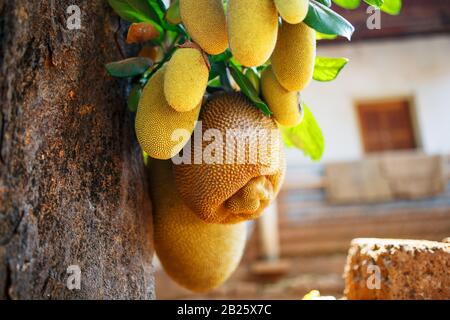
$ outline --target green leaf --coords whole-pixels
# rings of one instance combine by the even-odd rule
[[[142,151],[143,161],[145,167],[146,165],[146,167],[150,164],[151,160],[150,156],[144,151]]]
[[[160,24],[163,20],[165,9],[161,9],[155,2],[154,0],[146,0],[148,1],[142,0],[133,0],[135,1],[139,1],[140,3],[144,3],[146,2],[148,7],[149,7],[150,12],[149,13],[150,18]]]
[[[169,21],[165,18],[167,18],[167,11],[164,2],[161,0],[146,0],[154,12],[157,17],[158,22],[165,30],[175,32],[178,34],[184,34],[186,33],[183,28],[182,29],[179,25],[172,23],[175,21]],[[173,7],[172,10],[176,9],[176,7]],[[172,14],[174,13],[169,13]]]
[[[334,3],[343,8],[351,10],[358,8],[360,5],[361,0],[333,0]]]
[[[331,0],[316,0],[319,2],[323,4],[328,7],[331,7]]]
[[[247,78],[241,71],[237,65],[236,65],[230,60],[229,66],[231,75],[238,85],[243,93],[253,102],[255,106],[259,108],[265,115],[271,115],[272,113],[269,108],[265,102],[261,100],[258,94],[252,84]]]
[[[402,0],[384,0],[384,4],[381,6],[381,10],[391,15],[397,15],[401,12],[402,4]]]
[[[212,57],[210,55],[211,67],[210,73],[209,75],[209,79],[212,83],[211,87],[220,87],[220,86],[227,90],[232,90],[232,88],[228,78],[227,70],[227,66],[225,61],[215,61],[217,62],[212,61]],[[211,80],[216,80],[214,79],[218,80],[218,84],[217,81],[213,81]]]
[[[108,72],[111,76],[118,77],[133,77],[139,75],[143,73],[153,65],[151,59],[143,57],[134,57],[123,60],[106,64],[106,68]]]
[[[316,57],[313,76],[313,79],[317,81],[323,81],[321,82],[331,81],[335,79],[343,68],[348,62],[348,59],[344,58]]]
[[[316,31],[316,40],[333,40],[337,38],[337,35],[327,34],[326,34],[319,32]]]
[[[354,27],[345,19],[324,5],[319,3],[314,0],[310,0],[309,5],[309,9],[306,17],[304,21],[307,25],[319,32],[326,34],[334,34],[346,37],[349,41],[354,31]]]
[[[209,80],[211,80],[216,77],[222,75],[220,74],[225,74],[226,76],[226,66],[224,62],[223,61],[220,61],[216,62],[210,62],[211,68],[209,75]]]
[[[244,74],[253,86],[258,95],[260,94],[260,78],[256,71],[252,68],[247,68]]]
[[[135,84],[132,89],[129,95],[127,102],[128,108],[130,111],[135,113],[137,110],[140,98],[142,93],[142,89],[140,85],[139,84]]]
[[[155,0],[147,0],[146,1],[149,5],[157,16],[161,19],[163,19],[164,15],[164,14],[166,11],[166,7],[163,1]],[[141,0],[141,1],[145,1],[145,0]]]
[[[271,65],[270,59],[269,61],[268,61],[262,65],[261,65],[257,67],[256,68],[256,69],[260,74],[267,68]]]
[[[152,11],[149,5],[145,2],[138,0],[108,0],[109,4],[120,17],[131,22],[145,22],[154,18]]]
[[[364,2],[365,2],[371,6],[378,7],[378,8],[382,6],[384,1],[382,0],[364,0]]]
[[[166,22],[164,18],[166,10],[164,4],[160,5],[157,1],[153,0],[147,0],[147,2],[153,13],[154,18],[153,16],[152,18],[159,23],[159,24],[164,26],[164,25]]]
[[[229,60],[232,64],[240,70],[242,71],[243,67],[241,63],[240,62],[236,60],[234,56],[231,56]]]
[[[165,17],[166,21],[174,25],[180,24],[182,22],[181,19],[180,11],[179,0],[176,0],[172,2],[170,6],[166,12]]]
[[[228,48],[226,51],[220,54],[212,56],[210,56],[210,60],[211,62],[215,62],[228,61],[232,56],[232,54],[230,50]]]
[[[210,87],[217,88],[221,87],[221,85],[220,76],[216,76],[216,77],[208,81],[208,86]]]
[[[320,160],[322,158],[325,146],[323,134],[313,115],[307,106],[303,104],[304,117],[301,123],[294,127],[288,127],[280,126],[284,141],[288,147],[295,147],[303,151],[305,155],[316,161]]]
[[[156,3],[164,13],[165,9],[166,11],[166,6],[163,0],[147,0],[151,3],[156,2]]]
[[[159,19],[158,17],[149,5],[149,4],[141,0],[108,0],[109,4],[120,17],[128,21],[133,23],[146,22],[150,23],[156,28],[160,35],[160,39],[161,41],[164,31],[161,25],[156,22],[155,19]]]

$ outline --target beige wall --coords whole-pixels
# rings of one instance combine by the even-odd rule
[[[359,100],[382,99],[396,97],[406,97],[411,99],[414,108],[413,112],[416,119],[418,142],[426,153],[450,153],[450,36],[430,36],[426,37],[353,43],[319,47],[318,56],[346,57],[351,60],[336,80],[328,83],[313,82],[304,92],[303,97],[316,116],[323,129],[326,141],[325,161],[359,159],[363,154],[355,108],[355,102]],[[293,150],[288,152],[289,164],[308,163],[299,151]]]

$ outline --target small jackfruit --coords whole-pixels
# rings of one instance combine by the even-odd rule
[[[164,89],[165,97],[170,106],[179,112],[187,112],[193,110],[201,103],[208,84],[209,70],[204,58],[200,50],[193,48],[179,48],[173,55],[167,65],[164,78]]]
[[[183,203],[178,194],[174,184],[171,161],[151,160],[149,165],[150,177],[150,189],[153,206],[154,236],[155,250],[166,272],[180,285],[193,291],[202,292],[210,290],[220,285],[229,277],[239,264],[246,243],[246,227],[245,223],[230,225],[209,224],[200,219]]]
[[[226,25],[226,19],[224,10],[222,0],[180,0],[180,12],[183,23],[192,39],[205,51],[209,54],[214,55],[220,54],[226,50],[228,46],[228,39]]]
[[[301,121],[302,117],[299,106],[298,92],[288,91],[280,85],[273,72],[272,67],[269,67],[263,71],[261,78],[261,88],[262,94],[265,100],[273,114],[274,117],[277,122],[285,126],[293,126],[298,125]]]
[[[278,25],[278,14],[275,6],[272,0],[228,0],[228,34],[230,47],[235,59],[243,65],[249,67],[257,66],[261,65],[267,61],[272,53],[276,44]]]
[[[272,56],[271,60],[273,71],[279,82],[287,91],[301,91],[309,84],[312,79],[314,68],[316,53],[316,31],[304,23],[294,24],[283,23],[279,30],[277,44]]]
[[[200,118],[202,126],[203,142],[196,144],[195,137],[191,139],[190,154],[194,159],[189,163],[185,163],[174,165],[174,171],[177,189],[186,205],[202,219],[210,223],[232,224],[257,218],[276,196],[281,186],[285,172],[285,163],[284,150],[281,136],[276,124],[271,117],[267,117],[250,102],[242,93],[227,93],[214,96],[205,104]],[[199,155],[203,157],[202,161],[196,163],[194,158]]]
[[[201,103],[194,109],[188,112],[181,113],[174,110],[167,102],[164,95],[164,80],[165,66],[153,75],[144,88],[138,106],[136,117],[135,127],[137,138],[142,148],[150,157],[158,159],[169,159],[178,153],[184,146],[189,139],[197,121],[201,106]]]
[[[280,15],[287,23],[294,24],[298,24],[304,20],[308,12],[309,4],[309,0],[275,0],[275,4]]]

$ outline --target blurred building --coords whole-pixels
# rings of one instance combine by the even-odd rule
[[[440,240],[450,235],[450,63],[450,7],[447,0],[405,0],[401,16],[381,14],[381,30],[368,30],[366,26],[367,13],[364,6],[356,11],[337,10],[357,27],[353,42],[322,40],[318,46],[318,56],[349,58],[349,63],[334,82],[328,83],[313,82],[301,96],[315,115],[323,130],[326,142],[326,149],[322,162],[313,163],[296,150],[288,150],[288,174],[285,186],[278,199],[277,208],[270,209],[264,219],[255,224],[242,264],[234,276],[222,287],[207,296],[193,295],[177,287],[161,272],[157,277],[157,293],[160,298],[300,298],[311,289],[319,289],[325,294],[341,295],[343,290],[342,274],[350,240],[357,237],[383,237]]]

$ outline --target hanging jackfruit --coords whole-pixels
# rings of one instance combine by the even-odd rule
[[[230,225],[209,224],[203,221],[186,206],[179,196],[174,183],[171,161],[151,160],[149,165],[150,177],[150,190],[153,206],[154,236],[155,250],[166,272],[180,285],[193,291],[202,292],[210,290],[222,284],[236,268],[239,263],[245,246],[246,236],[246,227],[245,223]]]
[[[226,26],[226,19],[222,2],[222,0],[180,0],[180,12],[183,23],[192,39],[205,51],[209,54],[214,55],[220,54],[226,50],[228,46],[228,40]]]
[[[164,89],[165,97],[170,106],[179,112],[187,112],[196,108],[201,103],[207,87],[208,82],[209,70],[204,57],[200,50],[193,48],[179,48],[173,55],[171,59],[167,64],[164,80]]]
[[[201,104],[189,112],[178,112],[169,105],[166,100],[164,94],[164,80],[165,66],[155,73],[144,88],[138,106],[136,117],[135,127],[137,138],[142,148],[150,157],[158,159],[169,159],[178,153],[184,146],[189,139],[197,121],[201,106]]]
[[[215,96],[206,103],[201,114],[203,141],[200,145],[191,140],[191,163],[178,164],[174,166],[176,185],[181,197],[188,207],[202,219],[211,223],[234,223],[257,218],[276,196],[284,178],[285,168],[284,147],[276,123],[259,110],[241,93],[224,93]],[[195,156],[204,157],[200,163],[195,163]]]
[[[230,47],[235,59],[243,65],[249,67],[262,65],[269,59],[274,49],[276,43],[278,26],[278,14],[275,6],[272,0],[229,0],[228,5],[228,34]]]
[[[274,0],[278,11],[280,15],[287,23],[294,24],[298,24],[304,20],[308,12],[309,4],[309,0]]]
[[[287,91],[301,91],[309,84],[312,79],[314,68],[316,53],[316,31],[303,23],[293,25],[284,22],[280,28],[276,47],[271,58],[273,71],[279,82]]]
[[[273,72],[272,67],[269,67],[264,70],[261,76],[261,89],[264,99],[273,113],[274,119],[279,123],[285,126],[294,126],[300,124],[302,117],[301,110],[299,106],[298,96],[298,92],[288,91],[280,85]]]

